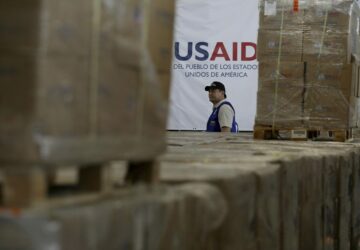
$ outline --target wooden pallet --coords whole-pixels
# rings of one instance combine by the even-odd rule
[[[95,193],[104,193],[114,191],[115,186],[111,179],[111,174],[109,164],[92,164],[94,165],[79,166],[73,167],[78,177],[75,185],[67,186],[58,186],[54,185],[54,171],[57,168],[35,167],[27,166],[23,168],[16,166],[2,166],[0,169],[0,208],[23,208],[30,207],[37,204],[42,203],[54,198],[59,198],[59,194],[64,198],[81,195]],[[124,180],[125,185],[132,185],[140,183],[153,184],[158,181],[159,171],[159,166],[156,160],[151,161],[139,162],[127,162],[127,168]]]
[[[330,141],[343,142],[348,141],[352,139],[352,129],[332,129],[324,130],[313,128],[276,128],[274,129],[270,126],[255,126],[253,134],[254,139],[267,140],[273,139],[278,140],[282,140],[305,141],[309,140],[318,141]]]

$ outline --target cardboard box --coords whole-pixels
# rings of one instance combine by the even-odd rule
[[[58,163],[75,164],[104,161],[108,159],[122,159],[123,157],[145,159],[160,153],[165,147],[165,132],[167,109],[167,99],[163,93],[161,85],[156,79],[146,77],[143,72],[137,69],[120,67],[113,62],[109,61],[100,65],[99,81],[93,88],[89,81],[89,71],[88,62],[77,58],[43,58],[35,64],[31,61],[27,62],[24,58],[12,59],[0,58],[0,81],[3,87],[0,96],[1,103],[0,112],[0,158],[3,162],[34,163]],[[30,67],[35,65],[39,68],[34,70]]]
[[[170,94],[171,84],[171,74],[166,73],[162,73],[158,72],[158,75],[161,86],[161,91],[164,97],[167,98],[168,98]]]
[[[33,54],[40,53],[48,53],[52,54],[57,53],[72,55],[89,55],[91,47],[92,6],[92,3],[82,0],[74,2],[66,1],[52,1],[48,0],[28,1],[13,0],[15,1],[3,1],[0,4],[0,37],[2,37],[0,44],[0,50],[9,52]]]
[[[318,6],[311,6],[305,10],[304,21],[304,26],[306,30],[312,30],[314,26],[320,26],[328,32],[348,32],[350,25],[350,11],[351,3],[350,5],[339,7],[335,7],[330,9],[326,8],[322,8]],[[325,22],[326,20],[326,25],[324,28]]]
[[[304,16],[304,10],[301,10],[297,12],[293,11],[293,9],[288,9],[284,10],[284,14],[282,9],[278,9],[277,8],[276,13],[269,13],[271,14],[266,13],[264,7],[260,7],[259,12],[259,25],[260,29],[275,30],[280,30],[281,28],[282,20],[283,18],[283,30],[294,30],[301,31],[303,30]]]
[[[172,57],[173,27],[174,25],[175,1],[156,0],[151,2],[148,8],[144,8],[141,1],[130,1],[131,4],[124,8],[122,2],[115,2],[115,8],[109,5],[108,13],[104,15],[102,29],[100,48],[107,53],[119,53],[117,61],[122,64],[136,67],[140,65],[142,59],[145,59],[145,64],[151,64],[155,70],[169,73]],[[143,45],[148,51],[146,58],[141,58],[141,49]],[[114,22],[114,19],[120,21]]]
[[[349,33],[343,33],[325,32],[325,33],[321,30],[321,26],[316,27],[312,27],[315,28],[311,31],[305,31],[304,34],[303,60],[307,62],[314,61],[324,62],[345,63],[350,61],[350,57],[351,49],[349,43]]]
[[[355,112],[356,110],[354,105],[356,100],[352,97],[344,98],[344,93],[340,90],[328,87],[316,87],[314,88],[308,87],[305,93],[304,100],[304,117],[306,117],[305,121],[307,128],[328,129],[345,129],[356,126],[354,122]]]
[[[34,109],[30,114],[32,115],[29,125],[32,127],[32,135],[58,137],[73,137],[85,136],[90,132],[89,119],[89,114],[92,100],[90,100],[89,79],[90,75],[89,70],[89,62],[85,59],[81,57],[46,57],[38,59],[36,63],[37,67],[36,78],[32,79],[35,84],[31,89],[33,101]],[[20,87],[23,82],[18,82],[17,86]],[[12,104],[7,106],[11,108]]]
[[[135,125],[138,120],[138,112],[140,108],[141,102],[137,101],[141,99],[141,88],[145,87],[141,80],[141,72],[132,68],[121,68],[116,65],[111,65],[111,62],[103,62],[100,78],[101,80],[98,87],[98,95],[97,120],[98,126],[97,130],[99,135],[116,136],[124,136],[138,133],[137,132],[137,126]],[[123,83],[119,84],[118,79],[122,79]],[[147,112],[152,112],[151,110],[147,110]],[[146,120],[142,122],[146,124]]]
[[[280,60],[283,61],[301,62],[302,60],[303,35],[302,31],[282,31],[282,32],[271,30],[267,30],[259,29],[258,34],[257,52],[257,56],[259,61],[268,61],[277,62],[280,53]],[[282,41],[280,48],[280,34]]]
[[[148,46],[151,59],[155,66],[156,70],[166,73],[170,73],[172,56],[173,40],[173,31],[175,11],[175,1],[161,0],[152,1],[150,9],[149,17],[148,40]]]
[[[35,3],[30,1],[25,1],[27,2],[17,0],[19,1],[1,1],[0,6],[0,49],[4,51],[15,50],[19,50],[25,52],[27,52],[37,46],[39,35],[39,30],[35,27],[39,22],[40,16],[39,14],[40,10],[39,3]]]
[[[331,129],[342,128],[347,128],[356,126],[357,109],[356,104],[358,98],[355,97],[356,93],[356,78],[355,65],[347,64],[342,64],[310,63],[306,63],[306,89],[304,97],[304,112],[307,124],[311,128],[327,128]]]
[[[1,99],[4,103],[0,108],[1,117],[15,123],[11,125],[5,122],[0,124],[0,132],[15,135],[21,132],[23,123],[28,123],[29,130],[35,133],[54,137],[85,136],[90,133],[90,110],[96,110],[97,122],[97,134],[102,135],[128,135],[136,132],[136,127],[132,125],[137,118],[137,114],[142,84],[140,77],[140,71],[132,68],[125,68],[110,59],[99,64],[99,81],[96,89],[92,90],[89,81],[90,74],[88,62],[82,58],[70,57],[63,57],[43,58],[37,62],[37,72],[31,68],[32,62],[24,63],[27,59],[22,57],[16,58],[0,58],[0,72],[9,72],[0,74],[3,90],[0,94]],[[95,104],[91,97],[90,91],[95,91],[98,101],[97,107],[91,107]],[[27,116],[27,121],[23,115]]]
[[[125,64],[138,66],[141,60],[140,58],[142,37],[146,35],[144,32],[146,10],[141,0],[113,1],[104,1],[99,12],[92,10],[93,3],[85,0],[76,1],[76,3],[65,1],[55,1],[45,0],[23,4],[18,3],[20,0],[15,0],[15,2],[6,1],[0,4],[0,34],[2,38],[0,42],[0,51],[8,53],[37,55],[38,54],[47,55],[94,56],[92,50],[95,43],[102,49],[117,53],[121,52],[121,56],[117,57]],[[95,14],[99,15],[100,19],[99,23],[95,23]]]
[[[36,87],[36,81],[37,69],[34,57],[21,57],[17,58],[9,57],[0,57],[0,80],[1,84],[0,99],[0,115],[1,119],[0,126],[0,134],[12,136],[21,136],[21,133],[25,134],[30,130],[29,125],[33,112],[36,108],[34,102],[34,90]]]
[[[275,88],[268,87],[270,88],[263,88],[257,92],[257,109],[255,123],[257,125],[268,125],[272,126],[274,123],[276,128],[294,128],[302,126],[302,109],[303,91],[303,87],[291,87],[279,89],[275,92]]]
[[[313,88],[320,87],[326,87],[333,88],[341,90],[345,98],[349,98],[350,95],[355,95],[352,81],[353,73],[353,65],[349,64],[345,64],[339,63],[338,64],[332,63],[320,63],[310,62],[306,64],[306,85]]]
[[[150,6],[145,5],[142,0],[137,0],[115,1],[104,1],[103,6],[104,6],[101,21],[101,28],[97,38],[99,39],[100,58],[103,55],[107,56],[111,55],[116,58],[116,62],[122,65],[134,67],[139,67],[142,63],[149,64],[151,63],[147,55],[143,53],[146,48],[145,42],[147,38],[148,15]],[[146,63],[142,61],[146,59]]]
[[[290,62],[281,62],[278,68],[277,63],[269,62],[265,62],[261,61],[259,64],[259,89],[273,86],[277,80],[279,89],[291,87],[298,87],[302,88],[304,85],[304,63]]]

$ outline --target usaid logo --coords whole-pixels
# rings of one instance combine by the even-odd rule
[[[198,42],[196,43],[192,42],[184,43],[176,42],[174,47],[175,51],[175,58],[180,61],[187,61],[193,58],[198,61],[204,61],[208,60],[213,61],[220,58],[224,59],[226,61],[256,61],[256,44],[251,42],[240,42],[242,43],[234,42],[228,46],[223,42],[216,42],[212,49],[207,42]]]

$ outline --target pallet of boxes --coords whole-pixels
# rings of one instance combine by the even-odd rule
[[[1,0],[0,5],[0,221],[0,249],[40,250],[45,249],[74,250],[87,249],[172,249],[173,234],[186,243],[184,224],[196,211],[207,211],[200,198],[189,191],[195,188],[173,191],[166,187],[154,187],[150,190],[137,185],[114,191],[109,180],[108,162],[115,160],[125,160],[128,164],[127,181],[153,183],[157,176],[156,158],[166,150],[165,130],[168,96],[174,11],[174,1],[157,0],[153,1],[141,0],[65,0],[61,1],[45,0]],[[49,185],[53,171],[64,166],[70,166],[77,170],[78,180],[76,187],[64,197],[60,198],[52,196]],[[218,195],[217,191],[207,187],[197,187],[206,193]],[[170,227],[173,232],[167,231],[167,238],[161,229]]]
[[[259,81],[257,99],[257,111],[254,129],[254,138],[259,139],[325,140],[344,141],[352,138],[352,129],[358,127],[359,83],[359,43],[359,6],[355,2],[348,0],[323,1],[317,0],[262,0],[259,5],[260,13],[260,23],[258,36]]]

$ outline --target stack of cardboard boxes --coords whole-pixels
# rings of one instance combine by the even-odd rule
[[[148,157],[153,157],[165,149],[165,129],[167,109],[174,11],[174,1],[158,0],[154,1],[140,0],[83,0],[73,1],[33,0],[29,1],[13,0],[6,0],[0,2],[0,140],[0,159],[7,162],[21,161],[26,163],[43,162],[52,162],[51,153],[65,156],[54,158],[76,163],[89,162],[99,162],[111,159],[142,157],[143,152],[148,152]],[[66,153],[62,154],[61,149],[66,149]]]
[[[258,102],[257,109],[256,124],[286,127],[295,127],[302,126],[302,103],[304,80],[304,65],[302,61],[303,33],[303,22],[304,10],[302,9],[296,12],[293,11],[292,5],[283,3],[281,4],[276,1],[260,1],[260,20],[258,36],[259,83],[258,92]]]
[[[356,67],[356,56],[358,39],[353,38],[360,35],[355,25],[359,17],[356,4],[349,0],[327,1],[290,1],[262,0],[260,6],[260,25],[258,36],[259,84],[257,107],[256,126],[272,126],[277,129],[286,129],[303,128],[319,130],[332,129],[345,129],[357,126],[357,107],[358,99],[355,92],[358,84],[358,79],[354,71]]]

